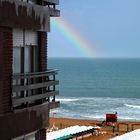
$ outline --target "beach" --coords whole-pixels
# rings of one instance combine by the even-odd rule
[[[133,129],[137,129],[140,128],[140,122],[136,122],[122,121],[118,121],[116,125],[115,131],[113,134],[112,127],[113,126],[102,126],[100,130],[99,136],[95,135],[91,135],[87,137],[84,138],[84,140],[107,140],[116,136],[117,135],[121,135],[127,132],[128,131],[132,131],[132,127],[133,125]],[[102,121],[98,120],[85,120],[77,119],[61,118],[50,118],[50,129],[53,125],[53,124],[59,129],[65,128],[71,126],[78,125],[83,126],[81,125],[90,126],[98,126],[96,125],[101,124]],[[119,123],[119,130],[118,132],[117,127]],[[128,127],[129,130],[127,130],[127,125]]]

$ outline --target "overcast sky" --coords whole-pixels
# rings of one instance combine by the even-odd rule
[[[140,57],[140,0],[60,0],[60,4],[58,8],[61,10],[61,17],[65,19],[77,30],[76,32],[80,31],[80,35],[84,36],[88,40],[95,51],[94,57],[106,57],[131,58],[135,58]],[[70,44],[68,39],[62,34],[61,34],[59,30],[52,25],[51,26],[51,32],[49,33],[48,46],[49,46],[48,55],[50,57],[89,57],[80,53],[75,47]]]

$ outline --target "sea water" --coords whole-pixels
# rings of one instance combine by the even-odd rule
[[[59,74],[56,78],[60,80],[59,88],[60,94],[57,98],[61,103],[60,108],[51,111],[51,116],[55,112],[57,117],[62,117],[84,119],[96,119],[105,120],[105,113],[112,113],[117,112],[120,120],[140,121],[140,59],[92,59],[56,58],[49,58],[48,63],[49,61],[49,68],[56,68],[59,70]]]

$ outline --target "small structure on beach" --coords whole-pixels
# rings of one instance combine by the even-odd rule
[[[117,123],[117,113],[112,114],[114,113],[107,113],[106,116],[106,125],[111,125]]]

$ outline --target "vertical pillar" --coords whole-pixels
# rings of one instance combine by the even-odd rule
[[[7,113],[11,111],[11,101],[12,87],[11,89],[12,81],[12,65],[13,49],[12,32],[12,28],[4,27],[0,27],[0,114]]]
[[[38,32],[38,37],[39,51],[39,70],[42,71],[46,71],[47,69],[47,33],[45,32]]]

